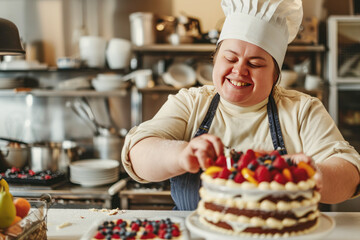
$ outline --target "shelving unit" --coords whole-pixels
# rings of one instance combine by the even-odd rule
[[[154,45],[134,46],[132,49],[136,57],[140,69],[143,65],[143,58],[146,56],[152,56],[168,58],[170,57],[174,58],[180,56],[198,56],[210,59],[216,48],[216,44],[183,44],[179,45],[161,44],[152,44]],[[141,89],[134,89],[132,97],[132,125],[139,125],[143,120],[143,98],[144,94],[169,94],[176,93],[179,89],[167,86],[157,86],[153,88]],[[323,59],[325,51],[326,50],[324,45],[289,45],[288,50],[288,54],[291,55],[302,53],[310,56],[313,60],[315,68],[315,74],[322,76],[323,74]],[[303,88],[297,88],[297,90],[316,96],[320,99],[323,99],[323,91],[307,91]]]

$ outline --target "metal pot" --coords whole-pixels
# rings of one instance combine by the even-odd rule
[[[6,168],[15,167],[20,169],[26,166],[28,163],[29,158],[30,154],[29,147],[25,145],[21,145],[19,144],[16,146],[2,146],[0,150],[4,164]]]
[[[121,165],[122,167],[121,160],[121,151],[123,146],[124,140],[124,138],[114,134],[111,134],[107,135],[102,135],[96,136],[93,138],[94,150],[95,157],[97,157],[101,159],[107,159],[116,160],[120,162],[120,167]],[[123,171],[123,168],[121,167],[121,171]]]
[[[52,142],[36,143],[31,146],[31,151],[30,166],[33,171],[51,170],[52,171],[60,171],[67,174],[68,173],[69,165],[70,163],[79,159],[84,152],[83,148],[79,147],[77,143],[72,141],[65,141],[61,142]]]

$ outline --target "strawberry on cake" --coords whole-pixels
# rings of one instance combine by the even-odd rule
[[[318,205],[321,196],[316,189],[314,178],[315,170],[311,165],[304,162],[294,163],[289,159],[285,159],[276,151],[269,154],[263,154],[249,150],[245,153],[232,151],[227,161],[225,156],[219,156],[215,164],[201,174],[202,184],[200,191],[201,198],[197,210],[201,223],[223,233],[234,235],[261,237],[285,237],[307,233],[317,227],[319,214]]]

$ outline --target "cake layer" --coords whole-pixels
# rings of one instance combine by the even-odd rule
[[[250,226],[254,227],[263,226],[280,229],[286,227],[292,226],[302,222],[306,222],[315,219],[319,216],[319,212],[316,207],[308,211],[299,217],[295,216],[291,211],[285,212],[266,211],[248,210],[242,210],[234,208],[230,209],[210,203],[204,203],[202,200],[199,204],[197,211],[200,216],[205,216],[209,219],[214,222],[218,222],[226,220],[238,225],[239,226]]]
[[[320,195],[317,191],[309,190],[307,192],[299,193],[288,193],[282,192],[281,195],[276,195],[276,193],[270,194],[271,193],[264,194],[260,193],[261,197],[259,197],[257,193],[252,194],[248,192],[245,194],[239,195],[235,195],[226,193],[218,192],[201,187],[200,191],[200,195],[202,200],[208,202],[212,202],[216,204],[221,205],[228,207],[236,207],[240,209],[251,209],[268,210],[266,211],[274,210],[285,211],[292,210],[296,209],[301,211],[301,208],[304,208],[317,205],[320,199]]]
[[[200,222],[209,227],[213,229],[226,234],[246,236],[250,236],[255,238],[258,237],[262,238],[267,237],[286,237],[305,234],[311,231],[318,226],[318,218],[306,222],[302,222],[295,225],[289,227],[285,227],[281,229],[270,228],[258,227],[243,227],[243,229],[239,229],[233,228],[233,226],[226,221],[222,221],[214,222],[210,220],[200,216]]]

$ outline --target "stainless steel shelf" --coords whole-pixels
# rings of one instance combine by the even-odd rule
[[[41,97],[79,97],[83,96],[92,97],[99,97],[120,96],[125,96],[129,93],[130,89],[123,89],[112,91],[108,91],[100,92],[93,90],[53,90],[33,89],[8,89],[4,90],[0,90],[0,97],[26,96],[30,94],[34,96]]]
[[[196,53],[206,52],[206,53],[215,51],[216,45],[214,44],[182,44],[178,45],[164,44],[152,44],[154,45],[137,46],[133,46],[132,49],[135,52],[145,54],[165,52],[172,53],[178,52],[181,53],[187,52]],[[325,52],[325,45],[289,45],[288,50],[290,52]]]

